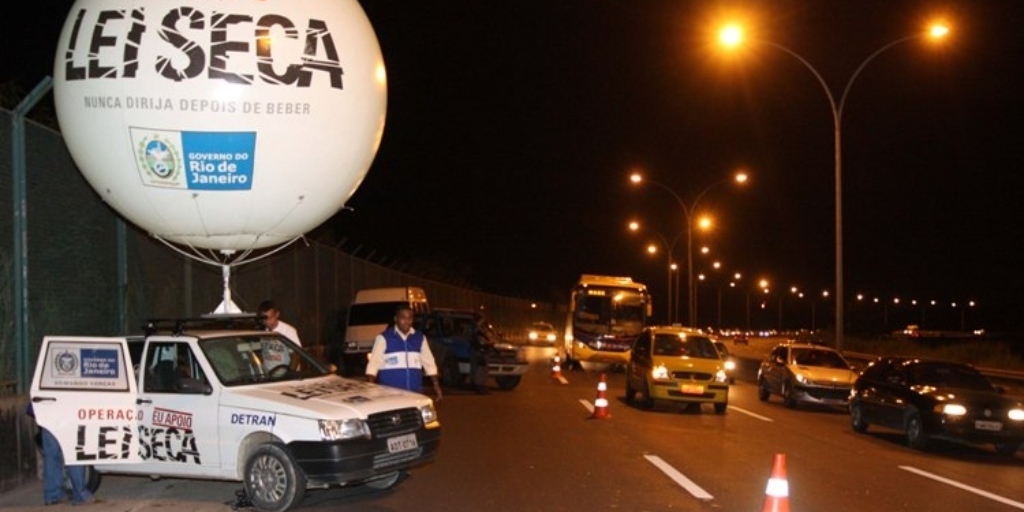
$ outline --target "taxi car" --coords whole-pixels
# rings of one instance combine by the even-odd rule
[[[768,401],[772,394],[781,396],[786,407],[794,408],[799,404],[830,406],[846,406],[852,386],[858,375],[838,351],[823,345],[799,343],[784,343],[775,347],[762,361],[758,370],[758,398],[762,401]]]
[[[677,326],[657,326],[645,328],[634,342],[626,368],[625,400],[629,403],[636,403],[636,395],[640,394],[639,407],[652,408],[656,400],[660,400],[691,404],[713,403],[715,414],[725,414],[728,406],[729,384],[724,361],[710,338],[698,330]]]
[[[1024,401],[1006,394],[975,368],[965,363],[902,357],[882,357],[872,362],[861,374],[855,383],[849,405],[852,430],[865,433],[871,424],[902,431],[908,446],[917,449],[927,449],[934,438],[993,445],[997,454],[1012,458],[1024,445]]]
[[[301,502],[307,489],[362,485],[381,490],[395,486],[406,469],[434,460],[442,432],[433,401],[422,394],[340,377],[330,371],[282,335],[263,329],[258,317],[232,318],[178,320],[150,323],[144,336],[130,337],[45,336],[41,346],[30,391],[37,424],[56,435],[69,465],[90,465],[99,472],[243,482],[248,499],[258,511],[282,512]]]

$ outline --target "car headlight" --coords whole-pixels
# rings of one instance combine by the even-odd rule
[[[537,340],[538,336],[536,332],[531,332],[528,334],[528,338],[533,341]]]
[[[724,366],[726,370],[727,371],[731,371],[735,370],[736,366],[735,362],[730,360],[728,360],[724,362]]]
[[[556,336],[553,334],[548,334],[547,337],[547,341],[551,342],[555,342],[556,340]]]
[[[1018,408],[1014,408],[1009,410],[1007,415],[1009,419],[1017,421],[1024,421],[1024,409]]]
[[[957,404],[948,403],[946,404],[940,404],[936,406],[936,412],[947,415],[952,416],[962,416],[966,414],[967,410],[963,405]]]
[[[428,425],[439,420],[438,419],[437,412],[432,402],[431,404],[424,406],[420,408],[420,413],[423,420],[424,425]]]
[[[728,376],[724,370],[718,370],[716,373],[715,377],[717,382],[725,382],[728,380]]]
[[[797,382],[801,383],[802,384],[806,384],[809,382],[808,381],[807,377],[801,374],[795,374],[794,376]]]
[[[321,438],[326,441],[343,440],[347,440],[363,438],[370,438],[371,434],[368,424],[364,420],[358,419],[347,419],[345,420],[319,420],[319,427]]]
[[[669,373],[667,368],[663,365],[658,365],[651,370],[651,374],[653,379],[658,380],[667,380],[669,377]]]

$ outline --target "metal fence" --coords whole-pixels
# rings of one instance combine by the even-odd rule
[[[101,201],[76,168],[58,131],[27,121],[24,134],[25,178],[23,197],[13,197],[11,206],[0,211],[0,249],[0,269],[4,278],[0,283],[0,429],[13,435],[0,436],[0,493],[36,476],[36,454],[32,439],[32,426],[23,413],[27,398],[26,386],[44,334],[107,336],[138,332],[148,318],[189,317],[211,312],[219,305],[223,295],[222,269],[185,258],[127,223]],[[495,326],[524,326],[538,314],[545,318],[559,318],[564,307],[485,293],[411,275],[354,256],[319,242],[299,242],[266,258],[231,269],[231,297],[243,311],[254,311],[261,299],[274,299],[286,321],[296,326],[304,345],[324,360],[330,360],[341,339],[346,311],[357,289],[391,286],[418,286],[425,289],[432,305],[456,308],[484,308]],[[12,112],[0,109],[0,197],[15,196],[12,178],[16,153]],[[16,320],[25,326],[18,336]],[[21,242],[20,258],[14,253]],[[25,208],[18,214],[21,198]]]

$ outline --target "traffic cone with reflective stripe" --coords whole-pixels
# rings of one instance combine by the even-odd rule
[[[594,404],[594,409],[591,418],[594,419],[602,419],[610,417],[610,414],[608,410],[608,401],[606,397],[607,384],[605,374],[601,374],[600,382],[598,383],[597,394]]]
[[[790,512],[788,482],[786,474],[785,455],[777,452],[774,456],[771,473],[766,490],[766,496],[762,510],[762,512]]]
[[[560,361],[560,356],[555,355],[553,361],[552,372],[551,377],[554,379],[559,379],[562,377],[561,370]]]

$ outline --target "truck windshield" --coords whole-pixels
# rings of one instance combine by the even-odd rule
[[[348,325],[365,325],[388,324],[392,323],[398,306],[409,303],[403,302],[376,302],[372,303],[354,304],[350,307],[348,315]]]
[[[275,333],[256,335],[234,336],[201,340],[200,346],[220,382],[226,386],[246,385],[258,382],[299,380],[326,375],[328,370],[291,341]]]

